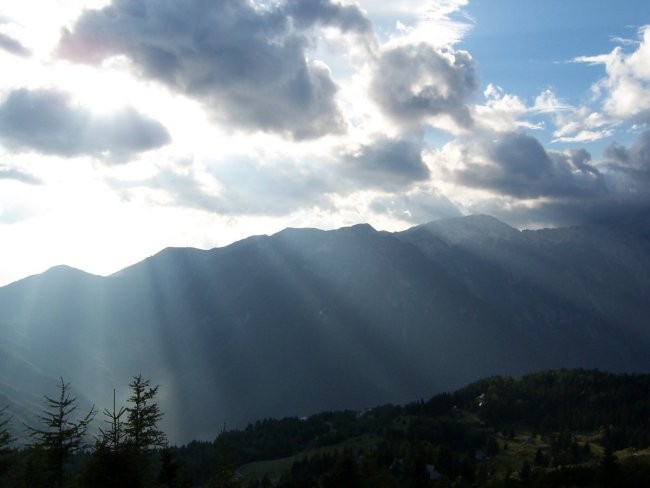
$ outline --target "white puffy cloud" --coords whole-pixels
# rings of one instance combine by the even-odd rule
[[[604,96],[603,109],[607,115],[622,120],[629,120],[641,117],[641,122],[648,123],[650,107],[650,24],[640,30],[640,41],[634,51],[630,53],[626,52],[622,47],[617,47],[608,54],[592,56],[583,56],[575,58],[574,62],[593,64],[601,64],[605,66],[606,76],[595,85],[595,90]]]
[[[531,108],[519,97],[515,95],[507,93],[500,87],[489,83],[483,94],[485,98],[485,104],[477,104],[472,107],[473,117],[476,123],[477,129],[498,132],[504,132],[513,131],[523,127],[533,129],[539,127],[524,118],[531,112]]]
[[[615,121],[599,112],[594,112],[589,108],[584,106],[569,111],[557,114],[555,119],[556,129],[553,133],[554,141],[570,143],[596,141],[611,136],[614,132]]]
[[[555,128],[553,132],[553,142],[575,143],[595,141],[612,135],[617,122],[609,116],[585,106],[575,107],[558,98],[554,91],[547,88],[535,97],[532,104],[528,105],[518,96],[504,92],[500,87],[489,84],[484,93],[486,100],[485,104],[473,106],[474,117],[479,128],[484,131],[505,132],[511,132],[519,129],[542,130],[546,128],[546,122],[550,121]]]
[[[369,2],[364,2],[364,6],[369,10],[370,15],[376,14],[379,18],[385,17],[397,20],[395,28],[388,37],[387,47],[396,47],[401,45],[425,43],[439,49],[453,46],[462,40],[472,28],[474,24],[463,12],[463,7],[468,6],[469,0],[431,0],[427,1],[409,0],[400,0],[388,2],[373,0]]]

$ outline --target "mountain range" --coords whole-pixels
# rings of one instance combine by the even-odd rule
[[[29,423],[40,408],[42,395],[54,395],[59,376],[68,381],[84,407],[94,402],[100,411],[112,402],[113,388],[124,402],[131,377],[141,373],[160,387],[158,398],[164,415],[163,426],[173,443],[212,438],[225,426],[240,427],[256,419],[405,402],[453,389],[489,374],[520,374],[549,368],[582,367],[616,371],[650,372],[650,224],[621,222],[578,227],[519,231],[489,216],[479,215],[432,222],[391,234],[363,224],[336,230],[286,229],[272,236],[255,236],[212,251],[172,247],[105,278],[62,265],[0,288],[0,406],[7,403],[17,419]]]

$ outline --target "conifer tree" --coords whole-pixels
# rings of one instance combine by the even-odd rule
[[[127,418],[125,430],[130,446],[141,452],[153,448],[167,446],[167,441],[164,432],[158,430],[158,423],[163,416],[154,400],[160,386],[150,387],[150,380],[143,380],[142,375],[134,376],[130,386],[132,392],[129,402],[132,406],[126,408],[127,414]]]
[[[60,391],[59,399],[54,399],[44,395],[46,407],[39,417],[44,428],[27,427],[29,435],[34,441],[32,447],[43,450],[47,456],[51,485],[62,488],[64,482],[66,465],[72,456],[85,446],[84,441],[88,427],[96,413],[94,407],[82,418],[76,421],[72,418],[78,407],[76,398],[70,398],[69,384],[64,382],[63,378],[60,378],[59,387]]]
[[[106,418],[104,420],[109,426],[105,429],[100,428],[100,444],[111,451],[116,452],[122,447],[127,435],[122,417],[126,413],[127,409],[124,407],[120,407],[120,410],[116,409],[115,390],[113,390],[113,406],[112,411],[106,408],[104,409],[103,413]]]
[[[236,476],[234,466],[230,464],[229,444],[226,438],[223,434],[225,433],[225,422],[224,427],[216,442],[217,442],[218,454],[219,462],[215,468],[213,474],[208,483],[208,488],[241,488],[242,484],[240,480]]]
[[[160,469],[157,480],[157,488],[189,488],[191,485],[183,466],[177,460],[173,452],[169,447],[165,447],[160,454]]]
[[[114,389],[112,411],[105,407],[103,411],[105,427],[99,429],[100,434],[93,453],[84,467],[80,477],[80,486],[84,488],[108,488],[121,487],[138,488],[146,486],[145,482],[147,463],[143,455],[133,449],[127,441],[126,422],[123,418],[127,410],[124,406],[117,409]]]

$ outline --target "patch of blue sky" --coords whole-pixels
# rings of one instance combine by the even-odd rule
[[[560,99],[572,104],[586,103],[591,95],[590,86],[605,74],[603,67],[572,63],[576,57],[610,53],[618,44],[628,48],[622,40],[637,41],[637,29],[650,22],[650,4],[645,0],[631,0],[623,2],[580,0],[551,0],[540,2],[516,0],[477,0],[470,3],[465,9],[470,18],[475,19],[474,27],[458,46],[469,51],[476,61],[482,85],[490,83],[500,86],[507,92],[516,94],[529,102],[543,90],[551,87]]]

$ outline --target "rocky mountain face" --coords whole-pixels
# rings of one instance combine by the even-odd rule
[[[173,442],[213,438],[223,425],[236,426],[264,417],[307,414],[330,409],[357,408],[389,402],[405,402],[455,388],[485,375],[501,373],[516,374],[553,367],[594,367],[615,371],[650,371],[650,234],[637,228],[598,226],[520,232],[489,216],[474,216],[428,223],[399,233],[378,232],[366,224],[336,230],[288,229],[272,236],[253,237],[213,251],[171,248],[111,276],[99,277],[63,266],[0,288],[0,398],[24,419],[39,407],[39,395],[55,393],[57,377],[64,377],[84,402],[95,402],[100,410],[109,405],[114,387],[124,400],[131,376],[141,373],[161,385],[159,399],[165,415],[164,426]]]

